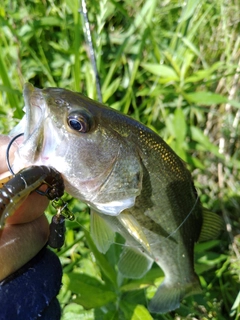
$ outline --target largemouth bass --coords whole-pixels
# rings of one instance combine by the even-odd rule
[[[126,240],[126,246],[121,255],[118,267],[123,276],[132,278],[140,278],[147,272],[154,260],[164,272],[165,278],[149,305],[150,312],[164,313],[178,308],[183,297],[200,291],[199,279],[195,273],[193,261],[194,243],[206,235],[213,236],[221,224],[216,216],[205,212],[202,208],[190,174],[185,164],[158,135],[142,124],[131,118],[75,92],[58,88],[37,89],[28,83],[24,89],[26,115],[12,133],[14,135],[24,130],[24,139],[15,156],[14,167],[15,171],[31,165],[41,165],[52,166],[62,174],[67,192],[88,204],[91,209],[91,233],[97,247],[102,252],[106,252],[113,241],[115,232],[120,233]],[[204,222],[206,214],[211,222],[212,229],[206,227]]]

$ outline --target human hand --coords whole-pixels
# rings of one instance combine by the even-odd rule
[[[3,230],[0,230],[0,281],[17,270],[32,258],[43,248],[47,241],[49,232],[48,222],[44,214],[44,211],[48,204],[48,199],[34,192],[28,196],[28,197],[15,212],[14,214],[7,219]],[[5,136],[0,136],[0,179],[7,174],[10,175],[7,168],[5,157],[6,149],[9,142],[9,138]],[[13,147],[11,155],[14,153],[14,145]]]
[[[60,288],[62,272],[59,260],[53,252],[44,247],[47,241],[49,233],[49,226],[46,218],[44,212],[48,204],[48,199],[33,191],[27,198],[16,210],[13,215],[6,219],[4,228],[0,232],[0,282],[0,299],[1,305],[0,320],[21,319],[27,320],[38,319],[60,319],[60,310],[58,302],[55,298]],[[0,135],[0,179],[8,174],[5,158],[5,152],[9,141],[8,137]],[[14,151],[14,145],[9,156],[11,157]]]

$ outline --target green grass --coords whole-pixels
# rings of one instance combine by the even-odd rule
[[[87,2],[94,45],[101,82],[103,102],[141,121],[161,135],[188,164],[199,192],[203,205],[223,216],[227,229],[218,240],[197,244],[196,249],[196,268],[201,280],[204,294],[184,299],[180,309],[162,316],[151,316],[146,309],[146,299],[152,296],[163,276],[162,272],[155,265],[142,280],[120,279],[115,267],[121,250],[121,245],[113,245],[105,256],[98,253],[89,235],[89,217],[86,206],[70,199],[70,208],[76,213],[77,221],[67,223],[66,244],[59,253],[64,272],[63,285],[59,297],[63,310],[63,319],[133,319],[240,319],[240,313],[240,235],[240,198],[239,194],[240,168],[239,152],[240,148],[239,110],[240,68],[239,61],[240,43],[239,2],[218,0],[160,1],[155,0],[137,1],[98,0]],[[0,7],[0,131],[6,134],[22,116],[23,99],[21,95],[24,82],[29,81],[39,87],[57,86],[82,92],[92,98],[97,99],[94,76],[83,31],[82,17],[79,13],[79,1],[74,0],[56,1],[2,1]]]

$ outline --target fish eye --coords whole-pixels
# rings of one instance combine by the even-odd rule
[[[73,130],[82,133],[86,133],[90,131],[92,127],[93,123],[93,119],[92,118],[88,113],[84,112],[73,112],[68,115],[67,120],[68,126]]]

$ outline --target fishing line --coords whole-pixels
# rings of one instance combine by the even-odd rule
[[[89,53],[91,62],[95,77],[96,84],[96,88],[99,102],[102,102],[102,95],[101,90],[100,79],[97,67],[96,59],[94,50],[92,38],[91,34],[89,21],[88,16],[87,8],[85,0],[82,0],[82,8],[81,12],[83,17],[84,23],[84,31],[85,39],[89,48]]]
[[[185,218],[183,220],[176,229],[172,232],[166,237],[162,237],[162,239],[157,241],[151,242],[149,242],[149,245],[158,244],[162,243],[172,237],[184,224],[188,219],[193,212],[197,204],[199,199],[199,195],[197,195],[196,200],[192,208]],[[141,249],[143,248],[147,253],[147,250],[143,247],[141,243],[139,242],[139,245],[134,245],[123,243],[115,242],[117,241],[112,242],[108,241],[108,243],[118,245],[122,247],[127,247]],[[90,231],[85,227],[77,220],[74,221],[84,230],[88,232]],[[135,241],[139,241],[135,239],[129,232],[129,236],[131,236]],[[126,242],[126,239],[119,233],[123,238]],[[117,233],[116,231],[115,233]],[[91,232],[90,233],[91,235]]]
[[[109,242],[107,243],[118,245],[124,247],[128,247],[141,248],[141,244],[139,244],[139,246],[128,245],[125,243],[119,243],[114,241],[114,242],[107,241]],[[75,223],[79,225],[82,229],[88,232],[90,232],[90,236],[91,234],[91,233],[88,228],[87,228],[76,219],[75,218],[74,223]],[[74,215],[76,216],[76,212]],[[125,240],[124,236],[123,239]],[[74,220],[69,220],[72,221]],[[116,231],[115,233],[117,233]]]
[[[153,243],[149,243],[149,245],[158,243],[162,243],[163,241],[168,239],[172,237],[184,224],[190,216],[195,208],[198,202],[199,198],[198,194],[195,202],[192,208],[188,214],[176,229],[165,238],[164,238],[159,241]],[[6,160],[8,168],[12,175],[15,175],[14,171],[12,169],[10,162],[10,149],[15,140],[21,136],[25,134],[24,133],[20,133],[11,139],[7,147],[6,152]],[[139,242],[139,246],[131,245],[124,244],[116,242],[113,242],[109,244],[112,244],[119,245],[123,247],[129,247],[138,248],[142,246]],[[76,220],[75,222],[82,228],[87,231],[88,231],[80,222]],[[36,190],[36,192],[42,195],[45,195],[40,190]],[[128,234],[136,240],[134,241],[137,241],[130,233]]]
[[[12,138],[9,143],[6,150],[6,161],[8,169],[14,177],[16,175],[13,170],[10,163],[10,149],[14,141],[19,138],[19,137],[24,135],[24,133],[21,133],[17,135]],[[47,190],[44,192],[38,189],[34,190],[40,195],[45,196],[47,195]],[[21,177],[24,182],[25,182],[25,183],[27,187],[27,183],[23,177]]]
[[[9,172],[10,171],[12,175],[15,175],[15,173],[14,173],[10,164],[10,157],[9,152],[10,154],[10,149],[14,141],[21,136],[25,134],[23,133],[21,133],[17,135],[11,139],[7,147],[6,152],[6,161]]]
[[[195,208],[197,203],[198,203],[199,198],[198,194],[195,202],[192,208],[188,214],[176,229],[168,236],[167,236],[166,240],[167,239],[169,238],[173,235],[180,229],[190,216]]]
[[[90,59],[94,73],[95,77],[96,87],[98,98],[99,101],[102,102],[102,97],[100,81],[99,73],[98,72],[96,60],[91,33],[86,2],[87,1],[83,0],[81,1],[82,5],[82,9],[80,12],[82,13],[84,24],[84,30],[85,40],[89,48],[89,51]],[[159,241],[154,242],[154,244],[158,243],[162,243],[163,241],[168,239],[172,237],[184,224],[190,216],[194,210],[198,202],[199,198],[198,194],[195,202],[192,208],[188,214],[176,229],[172,232],[165,238],[163,238]],[[134,247],[138,248],[138,246],[134,246],[113,242],[114,244],[123,246]],[[88,231],[85,227],[84,227],[77,221],[76,221],[79,225],[79,226]],[[129,231],[129,235],[135,239],[136,242],[137,240],[132,236]],[[140,242],[139,245],[141,246]],[[148,244],[151,245],[151,243]]]

